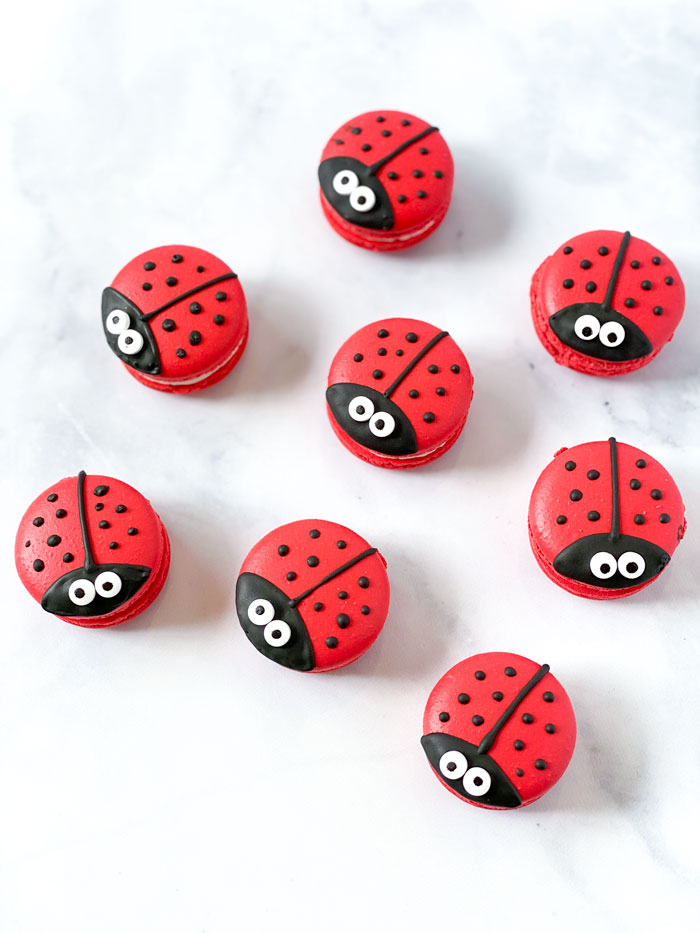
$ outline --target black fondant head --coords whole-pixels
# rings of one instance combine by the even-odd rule
[[[41,601],[42,608],[58,616],[87,618],[107,615],[124,604],[136,594],[151,574],[151,570],[143,566],[124,564],[105,564],[75,569],[57,579],[44,594]]]
[[[104,332],[111,349],[121,361],[140,372],[152,375],[158,374],[161,370],[159,354],[151,328],[148,322],[144,320],[138,307],[115,289],[108,287],[103,291],[102,302],[102,319]]]
[[[563,308],[549,317],[549,325],[562,343],[583,355],[612,362],[623,362],[638,359],[651,353],[652,345],[641,329],[631,320],[613,309],[606,309],[602,304],[594,302],[584,302]]]
[[[658,575],[670,560],[670,555],[657,545],[644,539],[628,535],[621,535],[614,540],[607,534],[601,533],[583,537],[569,545],[556,556],[553,563],[555,571],[566,577],[592,586],[610,589],[620,589],[637,586],[649,581]]]
[[[264,656],[286,667],[300,671],[311,671],[315,666],[314,651],[305,625],[298,611],[290,605],[290,599],[271,582],[256,574],[245,572],[238,579],[236,591],[236,605],[240,623],[248,639]]]
[[[376,176],[370,172],[370,167],[353,158],[339,156],[324,160],[319,167],[318,173],[320,185],[325,198],[344,220],[362,227],[380,230],[390,230],[394,225],[393,210],[387,193]]]
[[[522,804],[521,796],[497,763],[487,754],[479,754],[476,746],[461,739],[442,733],[432,733],[422,737],[421,744],[432,767],[447,786],[466,799],[485,806],[501,808],[516,808]]]
[[[389,456],[402,456],[416,453],[418,448],[415,432],[408,418],[393,401],[373,388],[351,383],[336,383],[327,389],[326,396],[329,407],[336,421],[351,439],[367,448]]]

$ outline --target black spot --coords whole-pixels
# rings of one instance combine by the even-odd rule
[[[432,374],[437,374],[439,371],[438,365],[432,364],[428,367],[428,372]]]
[[[388,137],[392,135],[390,130],[386,129],[385,129],[381,131],[381,135],[384,137]]]
[[[570,497],[571,501],[580,501],[583,495],[581,491],[577,489],[573,489],[570,493],[569,497]]]
[[[386,117],[380,115],[376,117],[376,122],[380,122],[378,123],[385,122]]]
[[[109,543],[109,547],[113,550],[118,548],[118,543],[114,541],[113,541]]]
[[[433,172],[433,176],[438,179],[442,178],[444,173],[440,170],[436,170],[434,171]]]
[[[634,515],[634,520],[635,524],[639,525],[643,525],[645,522],[645,517],[642,513]]]
[[[662,492],[658,489],[652,489],[650,494],[652,499],[657,500],[657,501],[662,499]]]
[[[126,533],[130,536],[134,536],[138,534],[138,529],[134,527],[130,527]]]
[[[361,132],[361,128],[359,127],[350,127],[350,132],[354,135],[359,135]]]
[[[41,572],[44,568],[44,563],[41,559],[36,559],[33,563],[33,569],[37,572]]]
[[[449,713],[445,712],[441,712],[439,715],[439,720],[444,723],[448,722],[450,718]]]
[[[413,389],[408,392],[410,398],[414,399],[419,397],[419,393],[417,390]]]
[[[167,318],[161,324],[163,330],[167,332],[173,332],[176,328],[176,324],[174,320]]]
[[[505,676],[511,677],[516,676],[517,672],[516,671],[513,667],[509,666],[504,669]]]
[[[580,266],[582,269],[586,270],[590,268],[592,264],[591,264],[590,260],[585,259],[581,261]]]
[[[31,543],[28,539],[26,542],[25,540],[25,548],[29,547]]]
[[[174,287],[177,283],[178,281],[176,277],[172,276],[168,276],[165,281],[166,281],[166,285],[170,287]]]
[[[155,269],[156,268],[156,264],[155,263],[151,261],[146,261],[148,262],[145,262],[143,267],[145,271],[151,271]]]
[[[200,344],[202,340],[202,336],[200,332],[195,330],[195,331],[190,332],[189,337],[189,342],[192,346],[196,346]]]
[[[378,355],[383,356],[387,355],[387,349],[384,347],[380,347],[377,352],[378,352]]]
[[[563,253],[566,255],[570,254],[573,250],[574,249],[570,246],[568,245],[563,248]]]
[[[225,292],[221,291],[215,293],[215,299],[220,302],[225,301],[227,296]]]
[[[524,771],[520,768],[516,768],[516,774],[519,778],[520,777],[524,776]]]
[[[652,257],[652,262],[654,265],[658,265],[661,263],[661,259],[659,256],[656,256]]]
[[[204,266],[200,265],[198,266],[197,267],[197,272],[199,273],[203,273],[205,270]]]
[[[370,151],[371,149],[372,148],[370,144],[366,143],[361,146],[362,151]]]
[[[292,571],[291,571],[286,574],[286,579],[290,582],[294,581],[297,577],[297,576],[296,572]]]
[[[33,520],[33,525],[37,527],[41,527],[44,523],[44,519],[42,517],[38,517]]]
[[[526,713],[524,713],[521,718],[523,723],[527,724],[531,724],[534,722],[534,718],[532,714]]]
[[[345,549],[347,545],[346,546],[346,542],[343,540],[339,540],[336,542],[336,546],[340,549]]]
[[[503,693],[499,691],[494,691],[496,692],[492,693],[492,697],[495,701],[499,702],[503,700]]]
[[[337,595],[339,599],[344,600],[348,599],[348,592],[344,590],[340,590]]]
[[[315,602],[313,607],[315,612],[319,612],[323,610],[323,603],[319,602]]]
[[[413,177],[418,178],[422,177],[424,173],[423,172],[422,170],[416,169],[412,172]]]
[[[370,607],[366,605],[362,605],[360,610],[363,615],[368,615],[370,612]]]
[[[426,147],[422,146],[419,149],[419,153],[422,154],[427,154],[430,152],[429,151]]]
[[[225,318],[224,315],[220,314],[215,314],[217,315],[214,315],[213,321],[217,326],[221,326],[225,322]]]
[[[329,649],[333,649],[337,647],[338,643],[338,639],[334,636],[330,636],[325,639],[326,644]]]
[[[460,371],[460,366],[457,364],[453,364],[450,368],[450,369],[454,374],[458,374]]]
[[[397,199],[399,203],[404,203],[407,199],[405,195],[403,194],[399,194],[397,198]]]
[[[633,478],[630,482],[630,488],[634,490],[637,490],[641,488],[641,482],[639,479]]]
[[[420,189],[417,192],[417,196],[419,199],[423,199],[428,196],[427,195],[427,194],[424,190]]]
[[[172,259],[171,257],[171,262],[176,264],[180,263],[184,260],[183,259],[182,255],[178,254],[173,254]]]
[[[546,702],[553,702],[554,700],[554,694],[550,691],[545,691],[543,694],[543,700]]]
[[[537,759],[534,764],[535,764],[535,768],[538,770],[545,770],[547,766],[547,764],[545,760],[541,759]]]
[[[384,376],[383,371],[379,370],[380,369],[375,369],[372,374],[374,379],[380,379]]]
[[[415,343],[418,339],[417,335],[413,332],[410,332],[405,335],[405,339],[410,343]]]
[[[342,629],[344,629],[348,627],[350,623],[350,619],[348,615],[344,613],[340,613],[336,618],[337,625]]]
[[[321,533],[317,529],[313,529],[309,531],[309,537],[313,539],[319,538]]]
[[[181,359],[186,357],[186,351],[182,348],[178,348],[176,351],[176,356]]]
[[[472,723],[476,726],[481,726],[484,722],[484,720],[482,716],[478,715],[474,715],[472,718]]]
[[[58,497],[57,493],[52,493],[47,496],[47,501],[52,502],[53,504],[53,502],[57,501]]]
[[[404,119],[401,120],[401,125],[404,126],[409,126],[411,125],[411,121],[408,121],[410,120],[404,118]]]
[[[674,282],[674,280],[672,276],[666,276],[664,280],[665,284],[671,286]]]
[[[103,520],[99,522],[99,528],[104,529],[110,528],[110,524],[107,520]]]
[[[608,247],[604,246],[600,246],[598,250],[599,255],[603,256],[608,255],[609,251]]]
[[[486,675],[483,671],[479,670],[477,670],[474,675],[476,680],[482,681],[485,679]]]
[[[641,288],[644,290],[650,290],[652,286],[651,282],[647,280],[643,280],[641,284]]]
[[[278,554],[283,557],[288,555],[290,550],[288,546],[284,544],[278,546]]]
[[[62,561],[63,559],[63,562],[69,563],[73,561],[74,560],[74,556],[71,552],[66,552],[63,556]]]
[[[593,510],[589,511],[587,517],[589,521],[594,522],[600,520],[600,512]]]
[[[443,396],[447,393],[444,387],[438,387],[434,390],[438,396]]]
[[[569,289],[573,287],[574,283],[573,279],[569,278],[568,278],[564,280],[562,284],[565,289]]]
[[[633,260],[630,264],[631,268],[636,269],[640,268],[640,262],[637,260]]]
[[[634,299],[628,297],[628,298],[625,299],[624,304],[627,308],[632,308],[636,305]]]
[[[363,576],[358,579],[358,585],[362,588],[368,588],[369,586],[369,579]]]
[[[434,413],[430,412],[425,412],[423,415],[423,420],[427,423],[431,423],[435,421],[435,417]]]
[[[98,485],[93,491],[95,496],[100,497],[106,495],[110,488],[106,485]]]
[[[592,469],[587,472],[587,477],[588,479],[593,481],[598,479],[600,475],[599,471]]]
[[[319,562],[320,562],[318,556],[312,555],[307,558],[307,565],[312,568],[318,566]]]
[[[639,469],[643,469],[646,468],[647,464],[645,460],[644,459],[640,459],[636,461],[636,465]]]
[[[353,358],[355,362],[362,362],[364,358],[362,353],[356,353]]]
[[[100,502],[97,502],[94,507],[96,511],[100,511],[104,509],[104,503]]]
[[[520,751],[524,749],[525,747],[525,743],[521,740],[515,740],[513,744],[514,749]]]
[[[666,514],[667,513],[662,513],[659,517],[659,521],[664,524],[669,523],[671,519],[670,520],[670,515]]]
[[[596,283],[592,281],[589,281],[586,285],[585,287],[587,292],[592,293],[596,291],[597,287]]]
[[[199,314],[202,310],[202,305],[198,302],[191,302],[189,309],[192,314]]]
[[[388,178],[391,180],[397,180],[399,176],[398,175],[395,171],[392,171],[388,172]]]
[[[566,523],[568,518],[564,515],[559,515],[556,520],[558,524],[562,525]]]
[[[655,306],[653,309],[653,313],[658,316],[662,315],[663,313],[663,307],[659,306]]]
[[[141,288],[142,286],[142,290],[147,291],[151,290],[152,289],[152,285],[148,282],[143,282]]]
[[[565,469],[568,471],[572,471],[576,469],[576,463],[570,460],[565,463]]]
[[[460,693],[458,696],[458,702],[463,705],[465,705],[469,703],[470,699],[469,695],[465,693]]]
[[[556,728],[554,724],[549,723],[545,725],[545,731],[549,734],[553,734],[556,732]]]
[[[125,512],[127,507],[122,504],[120,504],[115,507],[115,512],[121,514]]]

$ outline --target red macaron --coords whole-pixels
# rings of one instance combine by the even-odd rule
[[[63,478],[35,499],[20,522],[15,545],[15,561],[22,584],[46,611],[78,626],[96,628],[118,625],[143,612],[160,593],[168,573],[170,558],[169,540],[164,526],[148,500],[129,485],[111,477],[81,473],[77,477]]]
[[[533,276],[531,287],[531,310],[536,331],[543,345],[557,362],[580,372],[602,376],[613,376],[630,372],[648,364],[673,336],[684,310],[685,296],[683,283],[676,267],[660,250],[627,232],[595,231],[574,237],[543,262]]]
[[[346,240],[367,249],[382,251],[401,250],[419,243],[435,231],[446,215],[452,194],[454,171],[451,153],[438,128],[410,114],[387,110],[364,113],[345,123],[334,133],[323,150],[318,172],[322,208],[331,226]]]
[[[364,538],[342,525],[323,520],[303,520],[284,525],[269,533],[253,547],[241,566],[236,589],[236,604],[240,623],[247,637],[262,655],[288,668],[306,672],[331,671],[355,661],[373,644],[384,624],[388,612],[390,592],[385,559]]]
[[[187,393],[206,388],[223,379],[234,367],[243,353],[248,335],[248,319],[245,297],[237,275],[222,261],[204,250],[183,246],[165,246],[142,253],[126,265],[104,291],[102,299],[102,324],[109,347],[137,380],[152,388],[171,393]]]
[[[351,336],[338,351],[330,367],[326,396],[328,416],[334,431],[346,448],[360,458],[374,465],[391,468],[408,468],[423,465],[442,455],[455,443],[465,424],[473,393],[473,377],[464,354],[447,332],[423,321],[398,318],[375,322],[364,327]]]
[[[681,495],[672,477],[660,463],[639,449],[612,439],[606,441],[591,442],[560,450],[539,477],[531,494],[528,522],[531,547],[539,565],[547,576],[565,590],[576,595],[597,599],[614,599],[635,593],[651,583],[666,567],[686,529],[685,511]]]
[[[563,775],[571,759],[576,741],[576,723],[573,708],[567,693],[545,664],[541,665],[519,655],[501,652],[490,652],[476,655],[455,665],[438,682],[430,694],[424,714],[422,745],[433,771],[443,785],[457,797],[475,806],[491,809],[513,809],[531,804],[549,791]]]

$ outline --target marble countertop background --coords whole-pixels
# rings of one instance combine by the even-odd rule
[[[700,146],[700,9],[696,2],[495,2],[346,0],[339,2],[28,2],[4,11],[0,80],[0,258],[3,286],[0,346],[2,474],[0,672],[0,925],[7,933],[274,930],[694,930],[700,906],[698,857],[700,510]],[[635,598],[601,604],[566,595],[537,569],[527,541],[526,512],[531,485],[557,448],[612,435],[649,451],[672,471],[686,500],[689,532],[664,576]],[[457,660],[483,650],[510,650],[550,664],[576,706],[580,738],[568,773],[547,797],[524,811],[497,813],[462,805],[438,785],[419,746],[423,705],[435,681]],[[82,631],[44,614],[17,581],[11,553],[16,525],[28,502],[54,480],[82,469],[122,477],[150,497],[171,532],[172,572],[160,600],[140,618],[115,630]],[[376,647],[349,669],[327,676],[300,676],[268,663],[248,645],[234,614],[237,569],[251,545],[277,524],[303,517],[330,518],[358,529],[385,553],[392,583],[391,614]],[[348,454],[334,438],[325,417],[323,394],[329,361],[342,340],[369,320],[396,315],[424,317],[448,329],[464,349],[475,373],[475,400],[462,440],[438,463],[403,475],[371,468]],[[528,280],[541,259],[572,234],[599,227],[632,231],[670,254],[684,276],[689,304],[676,338],[650,367],[618,380],[595,380],[555,366],[529,323]],[[128,259],[152,245],[196,244],[221,256],[238,271],[250,302],[251,342],[236,372],[211,391],[180,399],[147,390],[126,374],[104,344],[99,293]],[[323,142],[343,119],[380,107],[405,109],[439,124],[455,155],[456,185],[451,211],[437,235],[402,255],[371,255],[334,236],[320,213],[315,172]]]

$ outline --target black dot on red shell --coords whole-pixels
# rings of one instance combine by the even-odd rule
[[[436,178],[440,179],[443,177],[444,173],[440,170],[434,170],[432,175]]]
[[[472,723],[476,726],[481,726],[484,722],[484,720],[482,716],[478,715],[474,715],[472,718]]]
[[[399,194],[397,198],[398,202],[401,203],[405,203],[407,199],[407,197],[403,194]]]
[[[640,268],[640,262],[637,260],[633,260],[630,264],[631,268],[636,269]]]
[[[654,265],[658,265],[661,263],[661,259],[659,256],[656,256],[652,257],[652,262]]]
[[[519,768],[516,768],[516,772],[515,772],[518,777],[520,777],[524,776],[524,772],[523,769]]]
[[[598,521],[600,518],[600,514],[597,510],[593,510],[588,512],[587,517],[589,521],[594,522]]]
[[[536,761],[535,759],[534,765],[537,770],[544,770],[547,768],[547,764],[545,760],[541,759],[537,759]]]
[[[315,602],[313,607],[315,612],[319,612],[323,610],[323,603],[319,602]]]
[[[225,301],[227,296],[226,292],[222,291],[218,291],[215,295],[215,299],[220,302]]]
[[[418,178],[423,177],[423,171],[419,169],[414,169],[412,173],[413,177]]]
[[[369,586],[369,580],[367,577],[361,576],[363,577],[358,578],[358,585],[362,588],[368,588]]]
[[[142,286],[142,290],[147,291],[151,290],[152,289],[152,285],[148,282],[143,282],[141,288]]]
[[[549,723],[545,725],[545,729],[546,733],[550,734],[554,734],[556,732],[556,728],[554,724],[550,723]]]
[[[625,299],[624,304],[627,308],[633,308],[635,305],[635,301],[633,298],[629,297]]]
[[[574,283],[574,280],[570,278],[566,278],[568,279],[563,280],[562,284],[565,289],[569,289],[573,287]]]
[[[113,541],[109,543],[109,548],[113,550],[117,549],[118,547],[118,543],[115,541]]]
[[[181,359],[186,357],[186,351],[182,348],[178,348],[176,351],[176,356]]]
[[[120,504],[115,507],[115,512],[121,514],[125,512],[126,510],[126,506],[122,504]]]
[[[576,463],[570,460],[565,463],[565,469],[568,471],[572,471],[576,469]]]
[[[417,192],[417,196],[419,199],[423,199],[427,197],[427,192],[421,189],[420,188]]]
[[[413,332],[408,332],[405,336],[406,341],[410,343],[415,343],[418,339],[417,335]]]
[[[345,549],[347,545],[345,541],[341,539],[336,542],[336,546],[340,549]]]
[[[599,255],[603,256],[608,254],[609,250],[607,246],[600,246],[598,250]]]
[[[36,559],[33,563],[33,569],[37,572],[41,572],[44,568],[44,563],[41,559]]]
[[[492,693],[492,697],[495,701],[500,702],[503,700],[503,693],[499,691],[496,691]]]
[[[166,285],[170,287],[174,287],[178,282],[177,278],[173,276],[168,276],[165,281],[166,281]]]
[[[203,273],[205,270],[204,266],[200,265],[198,266],[197,267],[197,272],[199,273]]]
[[[545,691],[542,696],[544,701],[547,702],[553,702],[554,700],[554,694],[550,691]]]
[[[368,615],[370,612],[370,607],[366,605],[362,605],[360,610],[363,615]]]
[[[521,740],[515,740],[513,744],[514,749],[518,751],[522,751],[525,747],[525,743]]]
[[[52,493],[47,496],[47,501],[52,502],[53,504],[53,502],[57,501],[58,497],[57,493]]]
[[[319,562],[320,562],[318,557],[314,555],[310,555],[307,559],[307,565],[312,568],[318,566]]]
[[[385,117],[381,115],[379,115],[375,118],[376,120],[376,122],[383,123],[381,122],[385,122]]]
[[[671,276],[666,276],[664,280],[665,284],[669,286],[673,284],[675,279]]]
[[[513,667],[509,666],[508,666],[504,669],[504,673],[507,677],[511,677],[516,676],[517,672]]]
[[[97,502],[94,507],[96,511],[100,511],[104,509],[104,503],[100,502]]]
[[[198,302],[192,302],[189,307],[190,312],[193,314],[199,314],[202,310],[202,305]]]
[[[344,600],[348,599],[348,592],[344,590],[340,590],[337,595],[339,599]]]
[[[569,255],[573,250],[574,249],[570,246],[568,245],[563,247],[563,252],[565,255]]]
[[[419,397],[419,393],[417,390],[413,389],[408,392],[410,398],[414,399]]]
[[[581,491],[577,489],[573,489],[569,494],[569,498],[573,501],[579,501],[582,499],[583,495]]]
[[[437,374],[439,371],[438,365],[432,364],[428,367],[428,372],[431,374]]]
[[[202,341],[202,334],[198,331],[195,330],[189,333],[189,343],[193,346],[199,345]]]
[[[422,146],[420,147],[419,148],[419,153],[424,155],[429,153],[429,151],[426,146]]]
[[[646,460],[642,459],[638,459],[636,462],[636,466],[640,469],[644,469],[647,465]]]
[[[171,262],[177,264],[181,263],[183,260],[183,256],[180,254],[174,254],[171,258]]]
[[[67,552],[65,553],[64,553],[62,558],[63,562],[68,563],[72,562],[74,560],[74,556],[71,552]]]
[[[639,525],[643,525],[645,522],[645,517],[643,514],[639,513],[634,516],[634,520],[635,524]]]
[[[25,548],[29,547],[31,543],[28,539],[26,542],[25,540]]]
[[[127,534],[130,536],[134,536],[138,534],[138,529],[135,527],[131,527],[127,530]]]
[[[362,353],[356,353],[353,358],[355,362],[362,362],[364,358]]]
[[[642,484],[640,480],[636,478],[633,478],[630,482],[630,488],[634,490],[638,490],[640,489]]]
[[[217,314],[213,316],[213,321],[215,325],[220,326],[224,324],[225,320],[225,316],[221,314]]]
[[[587,478],[592,481],[597,480],[600,476],[600,474],[598,470],[592,469],[587,472]]]
[[[381,339],[385,339],[389,336],[389,332],[386,328],[382,328],[377,332],[377,336]]]
[[[60,536],[54,534],[48,537],[46,544],[50,547],[54,547],[58,546],[61,542]]]
[[[155,263],[151,261],[146,261],[148,262],[145,262],[143,267],[145,271],[151,271],[155,269],[156,268],[156,264]]]
[[[459,374],[460,370],[460,366],[457,364],[453,364],[450,368],[451,372],[455,374]]]
[[[395,171],[392,171],[388,172],[388,178],[391,180],[397,180],[399,176],[398,175]]]
[[[110,523],[107,520],[103,520],[99,522],[99,528],[102,529],[106,529],[110,527]]]
[[[448,722],[450,718],[449,713],[445,712],[441,712],[439,715],[439,720],[444,723]]]
[[[596,283],[592,281],[588,281],[590,282],[587,282],[585,288],[587,292],[592,293],[596,291],[597,287]]]
[[[360,127],[352,127],[351,125],[350,129],[349,127],[350,131],[353,135],[358,135],[362,132]]]
[[[163,330],[167,332],[173,332],[176,328],[176,324],[174,320],[167,318],[161,324]]]
[[[288,546],[285,544],[283,544],[278,546],[278,554],[283,557],[288,555],[290,550]]]
[[[586,270],[590,268],[592,264],[591,264],[590,260],[585,259],[580,262],[580,266],[581,268]]]
[[[650,494],[652,499],[657,500],[657,501],[662,499],[662,492],[658,489],[652,489]]]
[[[337,614],[336,621],[337,625],[342,629],[344,629],[348,627],[350,623],[350,619],[348,615],[344,613]]]
[[[653,309],[653,313],[658,316],[662,315],[663,313],[663,307],[659,306],[655,306]]]
[[[325,643],[329,649],[335,649],[338,645],[338,639],[334,636],[330,636],[325,639]]]
[[[652,286],[652,284],[649,280],[645,280],[641,282],[641,288],[644,290],[650,290]]]
[[[380,379],[384,376],[383,371],[379,370],[380,369],[375,369],[372,374],[374,379]]]
[[[410,120],[404,118],[404,119],[401,120],[401,125],[404,126],[409,126],[411,125],[411,121],[408,121]]]
[[[43,517],[36,517],[33,521],[33,525],[37,527],[43,526],[44,522],[44,521]]]
[[[387,351],[386,347],[380,347],[377,352],[379,356],[383,356],[387,355]]]
[[[290,582],[294,581],[297,577],[297,576],[296,572],[292,571],[291,571],[286,574],[286,580]]]
[[[485,679],[486,675],[482,670],[477,670],[474,674],[476,680],[482,681]]]
[[[344,140],[340,139],[334,139],[333,142],[334,142],[338,145],[342,145],[344,144]]]
[[[309,532],[309,537],[313,539],[319,538],[321,533],[318,529],[311,529]]]
[[[564,515],[562,514],[558,516],[556,520],[557,524],[562,525],[566,523],[568,518]]]
[[[669,523],[671,519],[669,515],[666,513],[662,513],[659,517],[659,521],[664,524]]]
[[[531,724],[534,722],[534,718],[532,714],[526,713],[524,713],[521,718],[523,723],[527,724]]]
[[[109,490],[109,485],[99,485],[93,490],[94,496],[101,497],[107,494]]]
[[[447,393],[444,387],[438,387],[434,390],[438,396],[443,396]]]
[[[435,421],[435,417],[434,413],[430,412],[426,412],[423,414],[423,418],[424,422],[428,423],[432,423]]]
[[[458,702],[463,705],[465,705],[469,703],[470,699],[469,695],[465,693],[460,693],[458,696]]]
[[[366,152],[371,150],[371,145],[367,143],[364,143],[361,147],[362,151]]]
[[[384,137],[388,137],[392,135],[391,131],[387,129],[383,129],[380,134]]]

